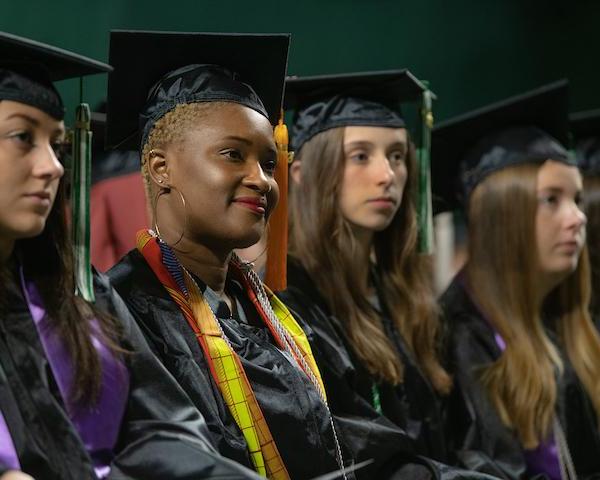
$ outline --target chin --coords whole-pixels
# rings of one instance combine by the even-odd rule
[[[42,218],[33,220],[24,224],[19,225],[15,230],[15,237],[20,239],[24,239],[31,238],[38,236],[43,232],[46,224],[45,219]]]
[[[572,274],[574,273],[577,267],[577,262],[572,262],[562,265],[557,265],[552,269],[552,273],[557,279],[557,281],[562,282]]]
[[[365,230],[369,230],[373,232],[380,232],[384,230],[389,227],[392,222],[392,218],[389,219],[372,221],[368,222],[364,222],[361,224],[357,224]]]
[[[259,242],[262,237],[264,230],[260,232],[249,232],[245,235],[241,235],[236,239],[235,244],[235,249],[244,249],[252,246]]]

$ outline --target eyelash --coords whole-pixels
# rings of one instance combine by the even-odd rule
[[[244,159],[241,153],[237,150],[233,149],[225,150],[219,152],[223,155],[234,161],[243,161]],[[265,162],[261,162],[261,166],[265,172],[272,176],[276,168],[277,164],[277,160],[269,160]]]
[[[273,174],[277,166],[277,161],[275,160],[269,160],[265,162],[262,165],[263,170],[269,174]]]
[[[237,150],[233,149],[228,149],[230,150],[225,150],[221,152],[221,154],[233,160],[242,160],[243,158],[241,153]]]
[[[539,202],[545,204],[556,204],[558,201],[558,197],[555,195],[546,195],[539,197]]]
[[[388,157],[390,164],[402,164],[405,160],[405,155],[401,152],[392,152]],[[361,163],[365,162],[369,158],[369,154],[365,152],[357,152],[349,156],[350,160]],[[357,158],[362,156],[367,158]]]
[[[22,144],[26,144],[30,147],[35,146],[32,133],[28,131],[18,131],[8,135],[7,138],[17,141]]]

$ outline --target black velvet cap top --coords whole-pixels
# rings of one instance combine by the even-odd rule
[[[570,122],[571,132],[573,139],[573,145],[576,157],[577,163],[583,174],[587,176],[595,176],[600,175],[600,109],[596,110],[591,110],[575,113],[570,116]]]
[[[242,104],[262,114],[275,124],[279,118],[283,94],[290,38],[290,34],[239,34],[126,31],[111,31],[109,61],[114,62],[115,72],[110,75],[108,87],[107,138],[108,146],[134,150],[143,147],[156,121],[178,105],[190,103],[222,101]]]
[[[60,96],[51,82],[98,73],[110,72],[111,67],[103,63],[68,51],[7,33],[0,31],[0,100],[9,100],[19,102],[39,109],[56,119],[61,120],[64,116],[64,107]]]
[[[291,144],[294,150],[299,151],[303,144],[319,133],[332,128],[347,126],[379,126],[399,128],[406,126],[400,107],[402,103],[418,100],[427,88],[407,70],[391,70],[385,71],[303,77],[289,77],[286,81],[286,92],[285,103],[286,109],[294,109]]]
[[[575,165],[575,161],[563,145],[568,145],[568,81],[562,80],[526,93],[493,104],[438,124],[432,131],[432,188],[435,211],[453,210],[464,206],[474,188],[489,175],[504,168],[519,164],[544,162],[549,159]]]

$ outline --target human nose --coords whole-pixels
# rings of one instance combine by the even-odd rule
[[[270,186],[269,179],[265,173],[259,160],[254,162],[250,162],[249,170],[244,180],[244,184],[250,188],[254,189],[261,193],[265,193],[270,190]]]
[[[585,213],[581,208],[576,202],[572,202],[569,208],[567,216],[568,227],[574,229],[579,230],[585,226],[587,222],[587,217]]]
[[[375,156],[372,166],[373,175],[378,185],[389,185],[394,181],[395,173],[387,157],[384,152],[377,152]]]
[[[39,150],[39,155],[35,163],[34,172],[35,176],[51,181],[62,177],[64,173],[64,168],[58,159],[56,153],[49,142]]]

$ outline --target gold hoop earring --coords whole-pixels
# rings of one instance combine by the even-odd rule
[[[172,248],[176,246],[183,238],[185,232],[187,228],[187,214],[186,203],[185,199],[183,195],[177,188],[170,186],[160,189],[155,198],[152,206],[154,218],[154,225],[153,227],[157,235],[164,243],[168,245]],[[168,244],[162,237],[159,229],[158,220],[158,214],[157,207],[159,198],[163,195],[172,191],[170,190],[175,190],[179,195],[182,203],[184,215],[184,223],[182,231],[179,238],[176,242],[172,244]]]
[[[265,230],[263,236],[259,242],[264,238],[266,239],[264,247],[260,253],[253,259],[245,262],[254,266],[255,262],[260,258],[266,253],[267,253],[268,245],[268,235],[270,230],[270,226],[268,222],[267,222]]]

